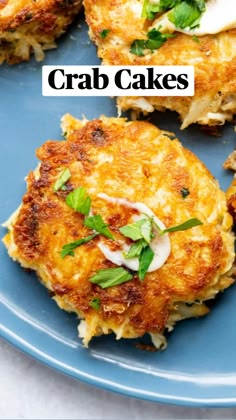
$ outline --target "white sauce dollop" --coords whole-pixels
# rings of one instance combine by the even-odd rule
[[[155,20],[155,25],[152,26],[157,28],[157,25],[161,25],[160,31],[164,33],[167,32],[172,32],[176,31],[191,35],[202,36],[209,34],[214,34],[222,32],[231,29],[236,28],[236,9],[234,1],[218,0],[208,0],[206,3],[206,10],[202,15],[200,19],[199,27],[192,29],[186,28],[184,29],[176,28],[174,24],[168,20],[168,11],[159,18]]]
[[[130,247],[124,242],[120,242],[121,249],[115,251],[110,249],[103,239],[101,238],[97,245],[107,259],[113,263],[119,266],[125,266],[130,269],[134,271],[138,271],[139,266],[139,262],[138,258],[127,259],[124,257],[124,253],[127,253]],[[150,243],[150,246],[154,253],[154,257],[152,262],[149,267],[148,272],[154,271],[160,268],[165,262],[169,256],[171,250],[169,236],[167,233],[162,236],[160,236],[157,230],[158,229],[154,229],[155,236]],[[112,203],[122,205],[131,208],[135,209],[141,214],[133,216],[133,221],[135,222],[146,217],[144,216],[146,215],[153,218],[155,222],[160,228],[162,230],[166,228],[162,221],[158,219],[155,215],[145,204],[138,202],[131,202],[125,199],[111,197],[103,193],[99,193],[98,197]]]

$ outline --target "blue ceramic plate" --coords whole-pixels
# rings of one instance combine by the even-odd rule
[[[236,330],[235,325],[236,287],[232,287],[218,298],[210,315],[200,320],[191,320],[180,323],[170,336],[167,351],[152,353],[136,349],[136,340],[116,341],[113,336],[94,339],[88,351],[83,348],[77,336],[77,321],[75,317],[59,310],[55,303],[49,298],[47,290],[39,283],[34,275],[26,272],[8,258],[6,251],[1,243],[0,248],[0,316],[2,336],[25,352],[62,372],[91,384],[127,395],[154,401],[201,406],[228,406],[236,404]],[[48,138],[55,139],[61,138],[60,127],[60,117],[68,111],[77,117],[97,118],[101,114],[112,116],[117,115],[114,101],[109,98],[47,98],[41,96],[41,65],[32,60],[28,63],[12,67],[4,66],[0,67],[0,84],[1,88],[0,107],[1,146],[0,159],[0,222],[4,221],[19,204],[25,189],[24,176],[36,166],[35,149]],[[222,163],[234,147],[235,136],[233,126],[228,125],[222,131],[222,137],[213,138],[206,135],[197,127],[192,127],[179,134],[179,123],[176,115],[169,113],[152,115],[152,121],[162,128],[175,131],[185,144],[203,160],[219,181],[224,189],[230,184],[232,174],[223,172]],[[47,53],[45,64],[98,64],[94,47],[88,40],[86,27],[82,22],[81,26],[74,25],[66,36],[60,40],[58,49]],[[1,238],[5,233],[5,229],[1,228]]]

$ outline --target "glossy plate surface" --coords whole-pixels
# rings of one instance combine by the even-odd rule
[[[73,316],[61,311],[49,297],[46,289],[39,283],[34,275],[26,272],[8,258],[6,251],[1,243],[0,248],[0,319],[2,336],[22,350],[49,365],[76,378],[106,389],[149,400],[180,404],[204,406],[228,406],[236,404],[236,330],[235,326],[236,314],[236,286],[232,287],[218,298],[210,315],[200,320],[191,320],[180,323],[169,337],[167,351],[152,353],[136,349],[137,340],[115,341],[113,336],[94,339],[88,351],[83,348],[77,336],[77,319]],[[24,176],[36,166],[35,149],[47,139],[61,139],[60,118],[67,111],[80,118],[84,115],[89,119],[99,117],[101,113],[110,116],[116,116],[115,102],[109,98],[47,98],[41,96],[41,65],[32,60],[28,63],[12,67],[4,66],[0,67],[0,84],[1,88],[0,105],[1,146],[0,161],[0,222],[2,223],[17,207],[25,190]],[[152,115],[152,121],[162,128],[175,131],[184,144],[199,156],[213,173],[225,190],[229,184],[233,175],[222,170],[222,163],[235,146],[235,133],[232,125],[227,125],[222,131],[222,137],[209,137],[196,126],[179,133],[177,115],[169,113]],[[99,64],[94,47],[88,40],[86,27],[81,16],[81,26],[74,25],[66,36],[60,40],[58,49],[47,53],[45,64]],[[5,233],[5,229],[1,228],[1,238]]]

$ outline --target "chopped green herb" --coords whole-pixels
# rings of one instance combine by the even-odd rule
[[[144,0],[143,5],[142,12],[142,16],[152,21],[158,13],[162,13],[169,10],[168,17],[171,22],[178,28],[185,29],[183,28],[189,27],[192,29],[199,25],[200,19],[206,8],[205,4],[205,0],[160,0],[157,4],[149,2],[151,0]]]
[[[145,49],[146,44],[146,40],[141,40],[138,39],[134,40],[131,46],[130,51],[132,53],[138,56],[144,56],[143,50]]]
[[[154,28],[148,32],[148,39],[146,43],[146,48],[151,49],[158,49],[166,42],[168,38],[171,38],[175,36],[174,34],[164,34],[162,33],[158,30]]]
[[[111,31],[110,29],[103,29],[100,33],[100,37],[103,39],[105,39]]]
[[[200,43],[200,42],[199,38],[195,35],[192,36],[193,41],[197,42],[195,43]]]
[[[161,12],[171,9],[176,6],[176,5],[182,1],[183,0],[160,0],[159,6],[160,10],[160,12]]]
[[[197,6],[201,13],[204,13],[206,9],[206,7],[205,0],[195,0],[195,2],[197,5]]]
[[[178,28],[184,29],[184,28],[188,27],[192,29],[198,26],[199,24],[202,13],[205,11],[205,0],[185,0],[178,3],[171,11],[168,15],[169,20]]]
[[[112,234],[105,223],[100,215],[94,215],[96,216],[87,217],[85,218],[84,223],[85,226],[96,231],[101,234],[111,239],[115,239],[114,238]]]
[[[59,175],[59,176],[53,187],[53,191],[56,192],[63,188],[68,180],[70,179],[71,175],[70,170],[67,168],[65,168]]]
[[[141,231],[143,239],[148,243],[150,243],[152,238],[153,238],[152,229],[153,226],[152,219],[149,218],[145,220],[145,221],[141,226]]]
[[[168,38],[172,38],[176,35],[172,34],[164,34],[162,33],[158,30],[154,28],[148,32],[147,35],[148,38],[145,40],[136,40],[132,43],[130,51],[132,53],[139,56],[143,56],[144,55],[143,50],[148,49],[153,50],[158,49],[166,42]]]
[[[145,279],[144,278],[147,272],[154,257],[154,253],[150,246],[144,247],[141,253],[139,261],[139,265],[138,276],[141,281]]]
[[[98,310],[99,310],[101,305],[101,301],[100,298],[95,297],[95,298],[92,299],[89,304],[93,309]]]
[[[182,198],[186,198],[190,193],[189,189],[184,187],[183,187],[180,192],[182,196]]]
[[[147,222],[147,219],[142,219],[132,224],[129,224],[122,227],[119,230],[123,235],[135,241],[143,238],[143,234],[141,229],[143,225],[143,224]]]
[[[152,20],[154,19],[156,14],[160,11],[160,7],[159,4],[153,4],[152,2],[151,4],[149,0],[144,0],[143,5],[142,11],[142,15],[141,16],[150,20]]]
[[[66,196],[66,204],[70,207],[76,211],[81,213],[84,215],[88,215],[90,210],[91,204],[91,198],[86,194],[86,190],[83,187],[77,188]]]
[[[125,254],[125,258],[127,259],[139,257],[140,256],[142,251],[144,247],[148,246],[148,244],[142,239],[133,243],[130,248],[127,254]]]
[[[172,8],[177,4],[179,0],[160,0],[157,4],[149,2],[151,1],[149,0],[144,0],[142,12],[142,17],[144,17],[150,20],[153,20],[155,17],[157,13],[163,12]]]
[[[121,267],[117,267],[119,268],[102,269],[98,271],[95,275],[90,278],[90,281],[98,285],[102,288],[106,288],[118,285],[128,281],[132,279],[133,277],[128,271]]]
[[[68,255],[73,256],[74,256],[74,249],[90,241],[98,235],[97,233],[84,238],[83,238],[67,244],[63,245],[61,252],[61,257],[64,258]]]
[[[152,226],[153,222],[151,218],[146,218],[138,221],[132,224],[129,224],[120,228],[119,231],[125,236],[135,241],[142,239],[143,239],[148,243],[150,243],[153,236],[152,231]]]
[[[196,218],[193,218],[179,225],[168,228],[161,231],[160,230],[160,235],[171,232],[182,231],[198,226],[203,224],[200,220]]]

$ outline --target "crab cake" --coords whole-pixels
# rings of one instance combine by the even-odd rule
[[[35,270],[39,278],[50,291],[60,308],[77,313],[80,319],[79,334],[86,347],[92,337],[114,332],[117,338],[134,338],[149,333],[156,347],[165,346],[164,331],[172,328],[176,322],[185,318],[205,315],[209,311],[204,302],[232,284],[231,270],[234,258],[234,238],[231,232],[232,219],[227,211],[225,195],[205,166],[170,133],[161,130],[147,122],[128,122],[124,119],[102,117],[91,122],[78,120],[67,114],[63,119],[62,127],[67,137],[66,141],[48,141],[37,150],[37,156],[41,163],[38,168],[27,176],[27,190],[20,207],[6,224],[9,230],[4,239],[10,257],[26,268]]]
[[[174,26],[167,18],[167,14],[174,12],[156,13],[149,10],[158,10],[158,3],[179,3],[175,2],[140,0],[83,0],[91,39],[95,42],[98,48],[98,54],[104,64],[115,65],[143,65],[147,66],[162,65],[193,65],[195,69],[195,95],[191,97],[119,97],[118,102],[118,108],[123,111],[130,109],[147,114],[156,110],[163,111],[167,109],[179,112],[182,123],[182,129],[193,123],[208,125],[219,125],[231,120],[236,111],[236,9],[228,5],[222,0],[212,0],[196,2],[182,2],[183,4],[190,3],[202,4],[206,8],[206,12],[202,14],[202,27],[200,19],[200,28],[190,29],[185,27],[183,22],[176,22],[185,29]]]
[[[33,51],[38,62],[44,59],[44,50],[56,48],[55,39],[62,35],[79,11],[82,4],[82,0],[2,0],[0,3],[0,63],[7,62],[11,64],[17,63],[21,61],[28,60]]]

